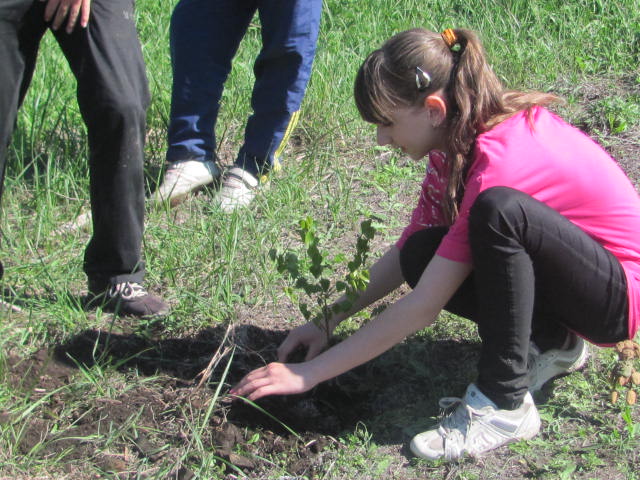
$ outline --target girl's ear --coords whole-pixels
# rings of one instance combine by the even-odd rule
[[[441,125],[445,121],[447,114],[447,108],[446,104],[444,100],[441,96],[436,94],[428,95],[424,100],[424,107],[428,110],[430,115],[431,115],[433,128]]]

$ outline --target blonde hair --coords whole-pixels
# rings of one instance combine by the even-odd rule
[[[462,196],[464,177],[470,162],[476,137],[517,112],[527,109],[531,114],[531,108],[537,105],[545,106],[561,100],[556,96],[539,92],[506,91],[489,65],[482,44],[474,32],[464,29],[454,29],[455,44],[440,34],[422,29],[413,29],[395,35],[367,57],[359,69],[355,82],[354,93],[356,104],[363,119],[374,124],[389,125],[392,121],[392,113],[398,108],[419,105],[427,95],[442,90],[447,107],[446,132],[445,142],[449,156],[449,179],[443,205],[445,217],[452,224],[458,214],[458,205]],[[428,74],[430,80],[425,88],[418,88],[416,81],[416,66]]]

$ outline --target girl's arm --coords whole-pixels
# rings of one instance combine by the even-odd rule
[[[370,280],[365,290],[361,292],[348,311],[336,313],[329,320],[326,333],[313,322],[309,322],[292,330],[278,349],[278,360],[284,362],[293,351],[300,346],[305,346],[307,350],[306,360],[313,358],[326,346],[328,338],[338,325],[343,321],[386,295],[401,285],[403,281],[400,265],[398,248],[394,245],[379,259],[369,269]],[[338,304],[347,300],[346,296],[342,295],[334,304]]]
[[[249,373],[229,392],[235,395],[246,396],[252,401],[267,395],[301,393],[310,389],[321,382],[345,372],[377,356],[401,341],[407,336],[433,323],[440,311],[472,270],[470,265],[445,259],[436,255],[429,264],[415,289],[388,308],[377,317],[345,340],[310,361],[298,364],[273,363]]]

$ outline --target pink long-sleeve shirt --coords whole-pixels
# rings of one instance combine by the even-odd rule
[[[546,204],[567,218],[608,250],[620,261],[627,278],[629,306],[629,334],[632,339],[640,325],[640,198],[629,180],[615,161],[595,142],[583,133],[544,108],[537,107],[532,110],[532,120],[528,120],[526,112],[518,113],[477,138],[471,166],[465,180],[465,191],[461,202],[459,215],[436,252],[440,256],[455,261],[471,263],[468,229],[469,211],[479,193],[493,186],[507,186],[521,191]],[[418,230],[432,226],[445,225],[441,204],[447,182],[446,156],[439,152],[431,152],[419,202],[412,214],[410,224],[406,227],[397,243],[399,249],[411,234]]]

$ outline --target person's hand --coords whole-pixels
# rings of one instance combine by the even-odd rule
[[[277,351],[279,361],[284,362],[288,359],[289,355],[300,346],[306,347],[307,349],[305,360],[309,360],[317,356],[326,346],[328,342],[327,334],[312,322],[309,322],[292,330],[287,337],[279,347]]]
[[[294,364],[270,363],[264,367],[254,370],[248,374],[235,386],[230,390],[229,394],[245,397],[252,401],[268,395],[284,395],[302,393],[309,390],[315,386],[316,382],[310,379],[310,375],[307,370],[306,364]]]
[[[79,20],[80,25],[83,29],[88,25],[90,13],[90,8],[91,0],[39,0],[47,3],[44,14],[44,18],[47,22],[52,21],[52,30],[58,30],[66,20],[66,26],[65,30],[68,34],[72,32]]]

